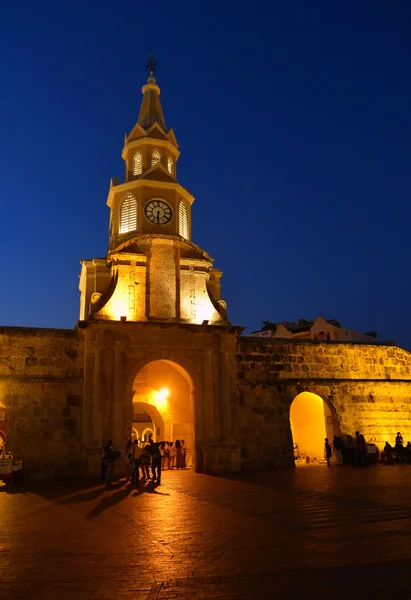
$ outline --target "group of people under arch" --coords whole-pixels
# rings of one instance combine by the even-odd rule
[[[351,435],[341,436],[335,434],[331,444],[327,438],[324,439],[324,455],[327,465],[331,467],[331,458],[334,453],[337,465],[352,464],[363,466],[367,463],[367,454],[368,448],[363,434],[356,430],[354,439]]]
[[[163,470],[186,469],[186,464],[187,448],[184,440],[176,440],[176,442],[163,441],[156,443],[151,436],[148,443],[141,442],[137,439],[127,441],[124,454],[126,473],[126,483],[130,481],[132,485],[152,481],[158,485],[161,483],[161,475]],[[101,466],[101,475],[107,486],[111,485],[114,475],[115,463],[121,458],[123,453],[119,450],[114,450],[112,440],[108,440],[103,447]]]

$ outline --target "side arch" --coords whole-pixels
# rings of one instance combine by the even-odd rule
[[[309,457],[310,460],[321,461],[324,459],[324,441],[327,437],[331,443],[334,435],[339,433],[336,428],[333,416],[329,403],[325,401],[323,396],[312,391],[301,391],[294,398],[290,406],[290,410],[289,415],[291,432],[293,441],[294,457],[304,461]]]

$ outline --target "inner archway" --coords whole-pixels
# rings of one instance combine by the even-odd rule
[[[152,437],[155,442],[160,442],[165,440],[165,432],[164,421],[157,407],[146,401],[140,401],[134,395],[133,402],[133,419],[132,430],[140,433],[138,436],[139,441],[148,443],[149,439]]]
[[[192,381],[185,369],[173,361],[160,359],[146,364],[137,374],[132,385],[133,403],[133,420],[132,427],[142,434],[141,440],[147,441],[151,437],[157,442],[165,441],[174,443],[178,440],[184,440],[186,448],[186,467],[195,466],[193,401],[194,391]]]
[[[290,425],[292,434],[294,451],[294,456],[296,464],[310,462],[319,462],[324,460],[324,441],[327,436],[331,445],[334,434],[334,428],[333,417],[329,406],[321,397],[316,394],[309,392],[301,392],[293,401],[290,408]]]

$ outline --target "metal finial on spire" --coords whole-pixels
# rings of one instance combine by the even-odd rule
[[[153,53],[151,53],[150,56],[149,60],[146,66],[146,70],[149,70],[150,72],[150,77],[153,77],[153,75],[157,65],[157,63],[154,59]]]

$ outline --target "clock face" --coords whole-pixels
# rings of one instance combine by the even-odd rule
[[[161,200],[151,200],[145,205],[144,212],[147,219],[152,223],[162,225],[169,223],[173,217],[173,213],[172,209],[169,204]]]

